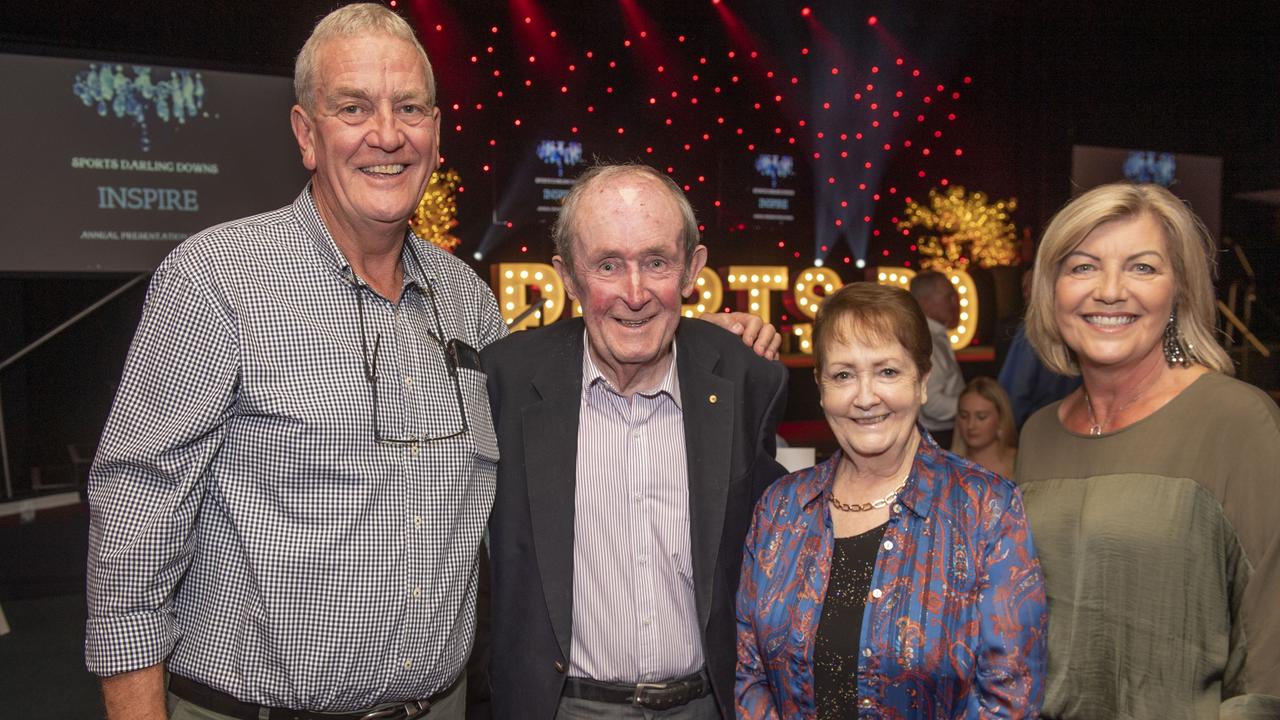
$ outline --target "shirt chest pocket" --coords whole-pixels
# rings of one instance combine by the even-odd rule
[[[468,432],[473,442],[476,455],[480,458],[496,464],[500,456],[489,404],[487,389],[487,375],[480,371],[463,367],[458,370],[459,387],[462,398],[462,405],[466,413]]]

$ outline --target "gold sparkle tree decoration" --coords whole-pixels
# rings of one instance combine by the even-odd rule
[[[451,252],[460,244],[460,240],[449,232],[458,225],[456,192],[461,182],[459,173],[454,170],[437,169],[432,175],[414,214],[409,218],[409,224],[417,236]]]
[[[898,230],[910,230],[915,236],[921,258],[920,265],[923,269],[939,271],[966,270],[976,265],[985,268],[1015,265],[1019,262],[1016,229],[1009,215],[1018,206],[1015,198],[991,202],[983,192],[967,193],[962,186],[953,186],[945,191],[930,190],[927,205],[912,200],[907,206],[902,220],[898,224]]]

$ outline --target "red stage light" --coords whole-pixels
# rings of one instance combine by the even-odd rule
[[[963,79],[963,83],[966,84],[971,84],[972,82],[972,77],[966,75]]]
[[[956,148],[955,153],[956,156],[958,157],[963,155],[963,150],[960,148]]]
[[[623,127],[618,127],[617,130],[617,134],[622,135],[625,131]]]
[[[875,74],[879,72],[879,67],[874,65],[871,69],[871,74]]]
[[[499,32],[499,28],[496,26],[491,26],[490,31],[491,29],[491,33],[496,34]]]
[[[831,74],[834,75],[838,75],[839,73],[839,68],[837,67],[832,67],[831,70]]]
[[[803,7],[800,12],[802,17],[808,17],[812,14],[811,8],[807,7]]]
[[[819,152],[813,152],[812,155],[813,159],[820,159],[821,155]]]
[[[867,24],[873,26],[878,23],[878,19],[875,15],[868,17]]]
[[[809,48],[806,47],[801,49],[801,54],[804,55],[808,55],[809,53]]]
[[[943,187],[948,186],[949,182],[946,178],[942,178],[940,181],[940,185],[945,186]]]
[[[518,118],[514,119],[513,124],[516,126],[520,126],[522,123],[521,119]]]

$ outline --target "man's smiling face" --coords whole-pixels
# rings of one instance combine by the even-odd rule
[[[313,109],[293,108],[293,128],[303,154],[304,165],[313,172],[313,192],[318,207],[331,231],[359,234],[368,231],[384,231],[405,223],[415,209],[438,161],[439,111],[434,105],[426,69],[416,48],[406,40],[376,35],[329,39],[320,46],[316,55]]]

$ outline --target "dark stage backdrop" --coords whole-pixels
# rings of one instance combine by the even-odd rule
[[[0,127],[32,129],[26,141],[12,139],[0,144],[0,194],[7,208],[0,215],[0,272],[150,272],[179,241],[209,225],[283,206],[293,198],[307,180],[287,121],[294,94],[288,78],[156,65],[0,54],[0,85],[10,100],[0,104]],[[35,134],[56,142],[33,142]]]

